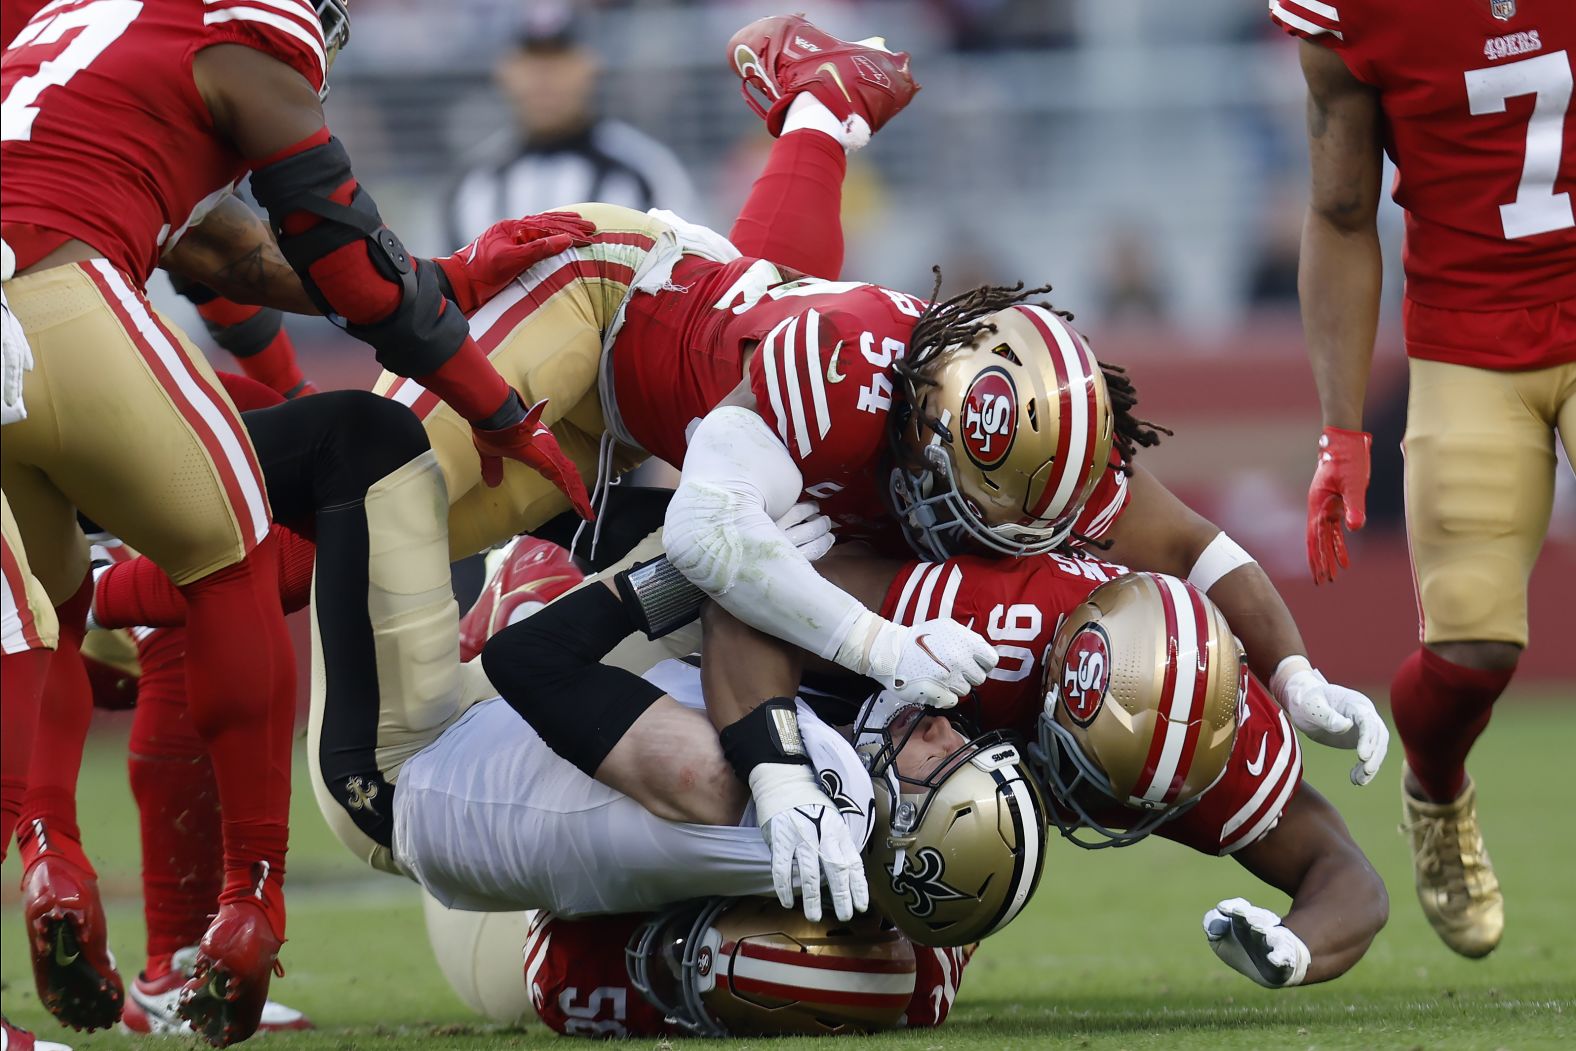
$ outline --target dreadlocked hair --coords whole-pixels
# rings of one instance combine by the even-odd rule
[[[1022,281],[1010,286],[980,286],[945,300],[939,299],[942,277],[940,266],[932,266],[934,281],[930,304],[915,323],[906,357],[894,363],[894,370],[904,384],[908,403],[918,409],[920,388],[936,384],[923,372],[946,348],[972,342],[985,332],[995,333],[996,326],[982,320],[996,312],[1027,302],[1052,290],[1049,283],[1027,289]],[[1110,396],[1113,414],[1113,443],[1121,457],[1120,471],[1129,476],[1138,449],[1152,447],[1174,432],[1162,426],[1139,418],[1134,413],[1138,400],[1136,387],[1124,368],[1100,361],[1101,370]],[[953,436],[937,418],[921,418],[918,422],[950,442]],[[1033,303],[1070,322],[1075,316],[1046,302]],[[1105,549],[1109,543],[1074,535],[1085,544]]]

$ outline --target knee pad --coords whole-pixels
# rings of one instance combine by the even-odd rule
[[[368,611],[374,637],[382,710],[378,738],[379,769],[392,782],[403,762],[431,740],[429,732],[459,712],[462,698],[458,641],[459,611],[451,590],[447,535],[448,500],[443,475],[430,449],[381,479],[366,491],[365,506],[368,535]]]

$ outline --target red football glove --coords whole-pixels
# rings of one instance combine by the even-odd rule
[[[1360,530],[1365,523],[1365,493],[1369,481],[1371,437],[1370,433],[1326,427],[1321,435],[1316,470],[1308,496],[1307,549],[1310,569],[1316,583],[1333,582],[1337,565],[1344,569],[1349,566],[1347,547],[1340,527],[1343,516],[1346,528],[1351,531]]]
[[[544,399],[531,407],[519,422],[499,430],[489,430],[473,427],[473,440],[481,457],[483,482],[490,487],[496,487],[503,481],[503,458],[520,461],[539,473],[567,496],[576,512],[587,521],[594,521],[594,514],[587,491],[576,467],[563,453],[549,428],[539,421],[548,400]]]
[[[574,213],[559,211],[525,216],[496,223],[467,245],[452,255],[432,260],[444,271],[455,294],[455,301],[466,315],[472,313],[528,268],[573,246],[589,244],[596,225]]]

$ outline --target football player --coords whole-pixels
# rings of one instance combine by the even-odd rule
[[[818,567],[899,622],[915,623],[937,615],[985,625],[1002,658],[970,702],[981,729],[1008,728],[1029,737],[1055,821],[1067,837],[1082,846],[1129,845],[1153,833],[1212,855],[1228,855],[1294,900],[1285,921],[1239,898],[1220,903],[1205,919],[1211,943],[1226,962],[1260,984],[1276,987],[1328,980],[1342,974],[1360,958],[1387,917],[1385,888],[1329,803],[1301,779],[1301,752],[1287,714],[1248,671],[1247,659],[1219,609],[1193,584],[1156,574],[1125,575],[1126,569],[1081,555],[1054,554],[1014,560],[956,559],[900,566],[864,557],[828,557]],[[706,646],[748,658],[706,678],[707,700],[762,693],[761,677],[782,673],[781,650],[736,621],[713,612],[707,619]]]
[[[412,261],[352,176],[347,155],[325,128],[319,96],[332,58],[349,34],[342,0],[272,3],[93,0],[45,5],[15,34],[0,63],[5,115],[2,237],[16,261],[7,301],[32,342],[36,366],[24,386],[29,412],[4,443],[4,486],[37,575],[58,607],[60,687],[80,697],[88,687],[75,650],[84,608],[85,545],[72,517],[78,507],[166,566],[185,591],[190,610],[192,703],[225,796],[226,884],[220,910],[202,944],[186,1008],[212,1043],[242,1040],[255,1027],[285,924],[281,887],[287,843],[290,650],[276,596],[268,506],[247,437],[199,354],[148,306],[141,287],[163,253],[247,173],[277,232],[283,256],[223,255],[187,273],[234,298],[328,314],[373,345],[391,366],[421,376],[475,425],[475,440],[484,457],[524,457],[553,470],[561,457],[521,401],[485,359],[439,291],[441,267]],[[88,930],[76,891],[93,873],[76,840],[69,802],[74,763],[61,762],[59,783],[31,786],[64,799],[55,824],[25,823],[30,942],[49,1004],[65,1022],[94,1028],[120,1016],[119,983],[111,969],[52,969],[45,958],[71,956],[62,945]],[[583,221],[551,227],[559,246],[587,232]]]
[[[1467,957],[1483,957],[1499,944],[1504,926],[1504,898],[1478,826],[1475,785],[1463,765],[1528,644],[1527,585],[1552,512],[1557,433],[1569,458],[1576,450],[1576,121],[1572,108],[1576,6],[1564,0],[1466,0],[1445,13],[1427,0],[1270,0],[1272,20],[1301,41],[1312,177],[1300,267],[1301,311],[1324,423],[1308,504],[1307,550],[1315,581],[1330,581],[1349,561],[1341,530],[1363,527],[1371,436],[1363,430],[1363,408],[1380,301],[1382,258],[1375,220],[1384,154],[1398,167],[1392,196],[1405,212],[1403,333],[1411,377],[1404,448],[1407,530],[1419,611],[1421,646],[1400,665],[1391,686],[1392,712],[1407,755],[1401,790],[1418,897],[1431,927],[1452,950]]]

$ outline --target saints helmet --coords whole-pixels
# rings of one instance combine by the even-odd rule
[[[970,341],[945,347],[902,372],[909,384],[907,412],[896,415],[898,461],[890,477],[893,505],[913,546],[925,557],[940,560],[965,550],[969,541],[997,553],[1015,556],[1048,552],[1063,543],[1110,460],[1114,436],[1114,410],[1103,372],[1085,340],[1059,314],[1043,306],[1021,303],[982,317]]]
[[[1136,573],[1103,584],[1062,621],[1045,660],[1044,705],[1037,722],[1037,743],[1029,747],[1032,763],[1051,799],[1050,814],[1065,837],[1084,847],[1126,846],[1143,838],[1193,805],[1225,772],[1245,703],[1248,668],[1245,655],[1221,611],[1197,588],[1183,580],[1155,573]],[[1079,838],[1082,829],[1095,833],[1096,839]]]
[[[1042,872],[1047,820],[1038,790],[1022,762],[1016,736],[1002,730],[980,735],[960,716],[898,701],[885,691],[865,703],[853,740],[872,776],[875,791],[874,828],[863,855],[873,903],[916,943],[950,948],[974,943],[1005,926],[1020,912],[1034,892]],[[898,758],[925,718],[947,718],[967,741],[920,778],[899,773]]]
[[[916,987],[916,959],[911,941],[872,913],[850,922],[814,922],[768,898],[712,898],[684,903],[657,914],[637,929],[625,952],[630,982],[658,1009],[698,1035],[710,1037],[789,1034],[828,1035],[893,1029],[903,1017]]]

